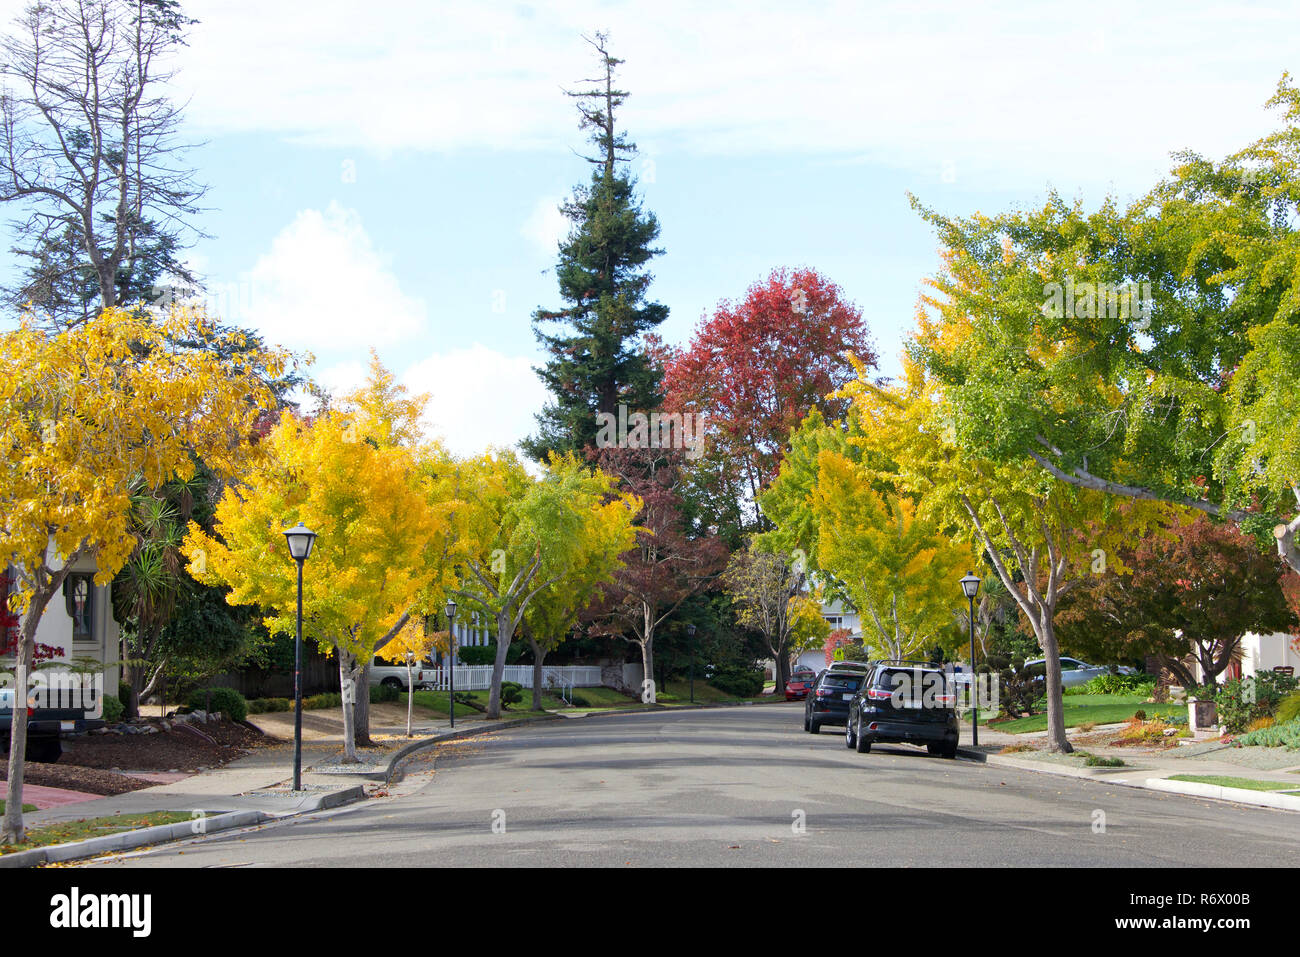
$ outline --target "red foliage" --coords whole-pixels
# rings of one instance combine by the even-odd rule
[[[0,658],[16,655],[21,634],[20,629],[21,622],[19,616],[10,610],[8,600],[12,587],[12,577],[8,570],[0,571]],[[39,661],[58,658],[64,654],[61,647],[37,643],[34,650],[34,660]]]
[[[725,301],[698,328],[688,348],[665,362],[665,409],[706,413],[709,442],[723,444],[722,454],[733,458],[745,474],[751,495],[775,477],[788,436],[814,404],[821,405],[832,418],[844,410],[826,407],[825,396],[852,378],[852,369],[842,355],[849,350],[870,367],[876,365],[876,355],[860,310],[845,300],[839,287],[810,268],[774,270],[765,281],[753,284],[739,304]]]
[[[852,633],[850,629],[840,628],[831,631],[824,645],[825,661],[828,666],[834,661],[834,651],[838,648],[845,645],[851,644],[850,637]]]

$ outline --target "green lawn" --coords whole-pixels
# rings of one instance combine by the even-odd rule
[[[426,715],[432,714],[442,718],[450,713],[450,693],[443,691],[429,691],[421,690],[415,692],[415,712],[418,717],[422,712]],[[523,701],[510,706],[506,713],[529,713],[532,701],[532,689],[524,689]],[[565,703],[557,697],[543,691],[542,704],[544,710],[550,710],[566,707]],[[469,692],[469,698],[486,709],[489,695],[487,691]],[[456,714],[461,715],[482,713],[458,701]],[[402,707],[406,707],[408,694],[404,692],[399,696],[399,702]],[[457,692],[458,696],[465,693]]]
[[[22,809],[23,813],[29,813],[37,810],[36,805],[27,804],[23,804]],[[1,799],[0,800],[0,814],[4,814],[6,807],[6,801]]]
[[[1147,703],[1144,697],[1136,695],[1068,695],[1063,698],[1065,723],[1068,728],[1085,723],[1104,724],[1122,722],[1132,717],[1135,711],[1144,710],[1148,718],[1161,717],[1186,716],[1186,705]],[[1042,713],[989,725],[992,729],[1014,733],[1020,733],[1047,730],[1047,713]]]
[[[1170,776],[1169,780],[1208,784],[1217,786],[1246,789],[1260,791],[1296,791],[1296,784],[1289,782],[1279,782],[1230,776],[1210,775],[1181,774]]]
[[[124,831],[191,820],[193,816],[188,812],[155,812],[146,814],[118,815],[64,822],[28,830],[25,843],[0,846],[0,853],[11,853],[46,845],[68,843]]]

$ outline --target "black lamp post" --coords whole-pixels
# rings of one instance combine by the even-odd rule
[[[691,649],[690,682],[690,700],[693,705],[695,703],[694,694],[694,671],[696,655],[696,648],[694,638],[696,631],[696,625],[692,623],[688,623],[686,627],[687,636],[690,641]]]
[[[301,791],[302,704],[302,682],[301,673],[302,641],[302,598],[303,564],[311,553],[316,535],[300,521],[296,526],[284,532],[290,553],[297,565],[297,604],[295,654],[295,716],[293,782],[293,791]]]
[[[445,607],[449,630],[448,650],[449,654],[450,726],[454,729],[455,714],[454,703],[455,688],[454,683],[454,672],[456,653],[456,639],[454,629],[454,621],[457,609],[457,603],[449,597]]]
[[[975,660],[974,602],[982,580],[968,571],[965,577],[960,580],[961,587],[969,602],[970,665],[971,671],[969,689],[972,707],[972,746],[978,746],[978,698],[976,686]]]

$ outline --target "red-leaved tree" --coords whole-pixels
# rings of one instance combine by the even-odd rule
[[[635,548],[621,556],[625,566],[613,572],[612,581],[603,587],[601,597],[588,611],[589,634],[617,636],[640,647],[645,680],[643,700],[654,702],[654,640],[658,627],[689,597],[713,584],[728,557],[724,546],[715,534],[690,535],[683,518],[677,487],[680,472],[675,462],[683,453],[651,449],[613,448],[601,450],[596,461],[602,470],[620,477],[621,491],[633,493],[642,499],[643,507],[635,521],[640,528]]]
[[[764,281],[753,284],[740,302],[724,301],[699,325],[688,347],[666,359],[664,386],[664,408],[706,415],[706,454],[728,466],[713,473],[734,480],[736,493],[752,503],[757,492],[776,476],[789,435],[815,404],[833,419],[844,412],[825,398],[855,374],[843,354],[849,350],[871,368],[877,359],[861,310],[846,300],[841,288],[811,268],[774,270]],[[759,516],[750,508],[746,511],[756,522]]]

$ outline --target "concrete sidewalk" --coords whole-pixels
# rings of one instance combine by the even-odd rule
[[[1069,732],[1069,738],[1076,749],[1102,758],[1119,758],[1126,763],[1120,767],[1088,767],[1083,757],[1053,753],[1043,750],[1001,754],[997,753],[1009,745],[1045,746],[1047,731],[1013,734],[980,727],[978,748],[972,748],[970,723],[961,724],[961,750],[990,764],[1078,778],[1091,778],[1107,783],[1300,811],[1300,794],[1279,796],[1277,792],[1218,787],[1201,783],[1168,780],[1178,774],[1232,777],[1288,784],[1300,793],[1300,752],[1276,748],[1239,748],[1215,739],[1163,749],[1105,746],[1085,739],[1121,728],[1123,724],[1101,725],[1086,733]]]

